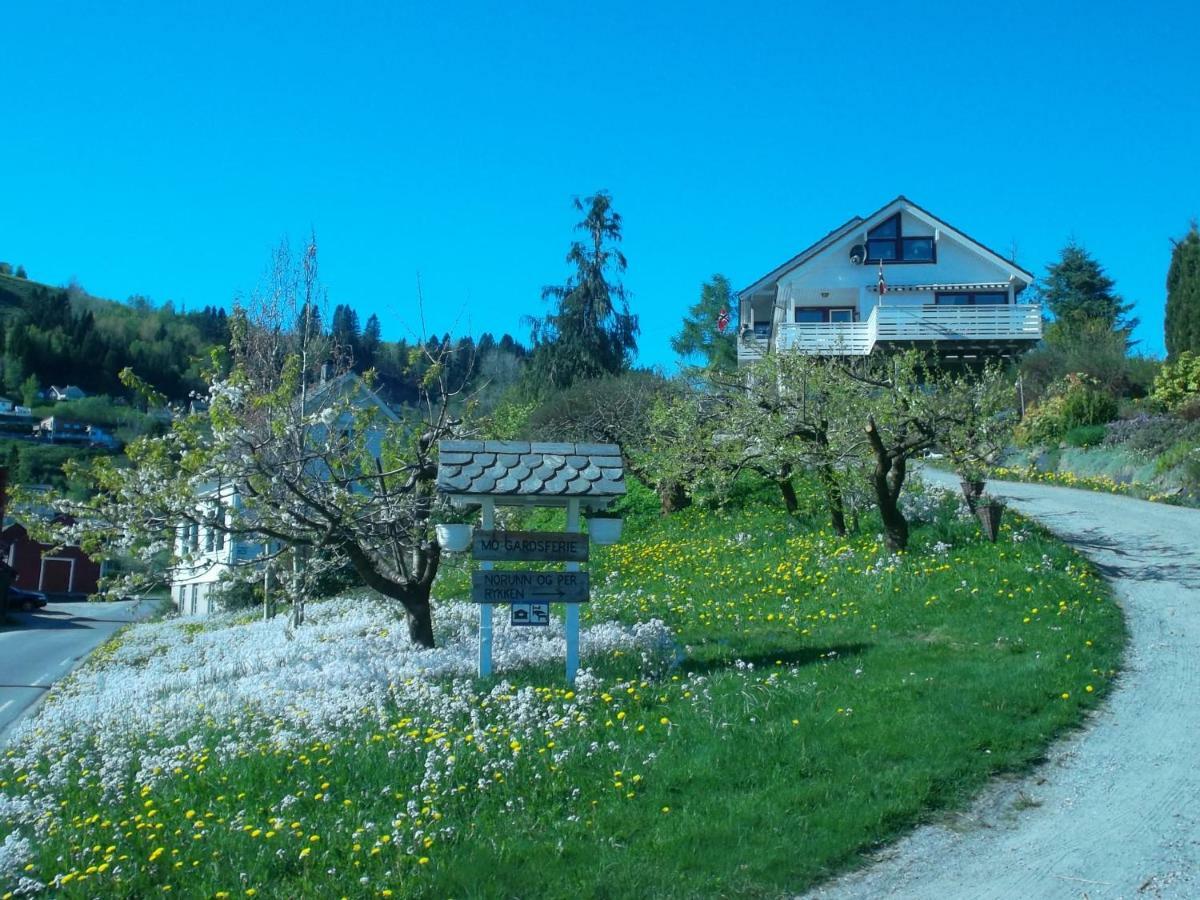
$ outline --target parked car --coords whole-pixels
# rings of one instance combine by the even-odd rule
[[[47,603],[47,597],[45,593],[38,591],[33,591],[16,587],[10,587],[8,593],[10,608],[18,608],[28,611],[44,607]]]

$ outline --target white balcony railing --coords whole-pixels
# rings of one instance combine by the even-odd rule
[[[961,305],[884,306],[875,308],[869,321],[874,323],[874,341],[1039,340],[1042,334],[1041,310],[1039,304]]]
[[[960,306],[932,305],[876,307],[866,321],[850,323],[785,323],[779,326],[772,342],[742,339],[739,343],[739,361],[750,361],[758,358],[770,348],[826,355],[868,355],[879,342],[996,341],[1036,341],[1042,337],[1041,309],[1038,304]]]

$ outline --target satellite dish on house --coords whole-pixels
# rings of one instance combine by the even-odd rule
[[[849,254],[849,258],[852,264],[861,265],[867,260],[867,247],[862,244],[858,244],[851,247]]]

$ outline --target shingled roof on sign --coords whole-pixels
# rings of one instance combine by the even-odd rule
[[[477,502],[484,497],[504,498],[509,502],[554,505],[565,504],[568,499],[580,499],[585,505],[604,506],[626,492],[623,465],[618,446],[613,444],[444,440],[439,443],[438,492],[450,495],[460,502]]]

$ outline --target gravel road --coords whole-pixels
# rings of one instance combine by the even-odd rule
[[[971,809],[946,822],[922,827],[883,851],[871,866],[815,890],[811,898],[1091,898],[1200,898],[1200,512],[1111,495],[1040,485],[990,482],[989,492],[1007,498],[1013,507],[1040,522],[1092,559],[1114,586],[1127,618],[1130,640],[1124,671],[1107,703],[1082,730],[1051,748],[1046,763],[1029,777],[994,783]],[[957,479],[927,469],[926,480],[957,488]]]

